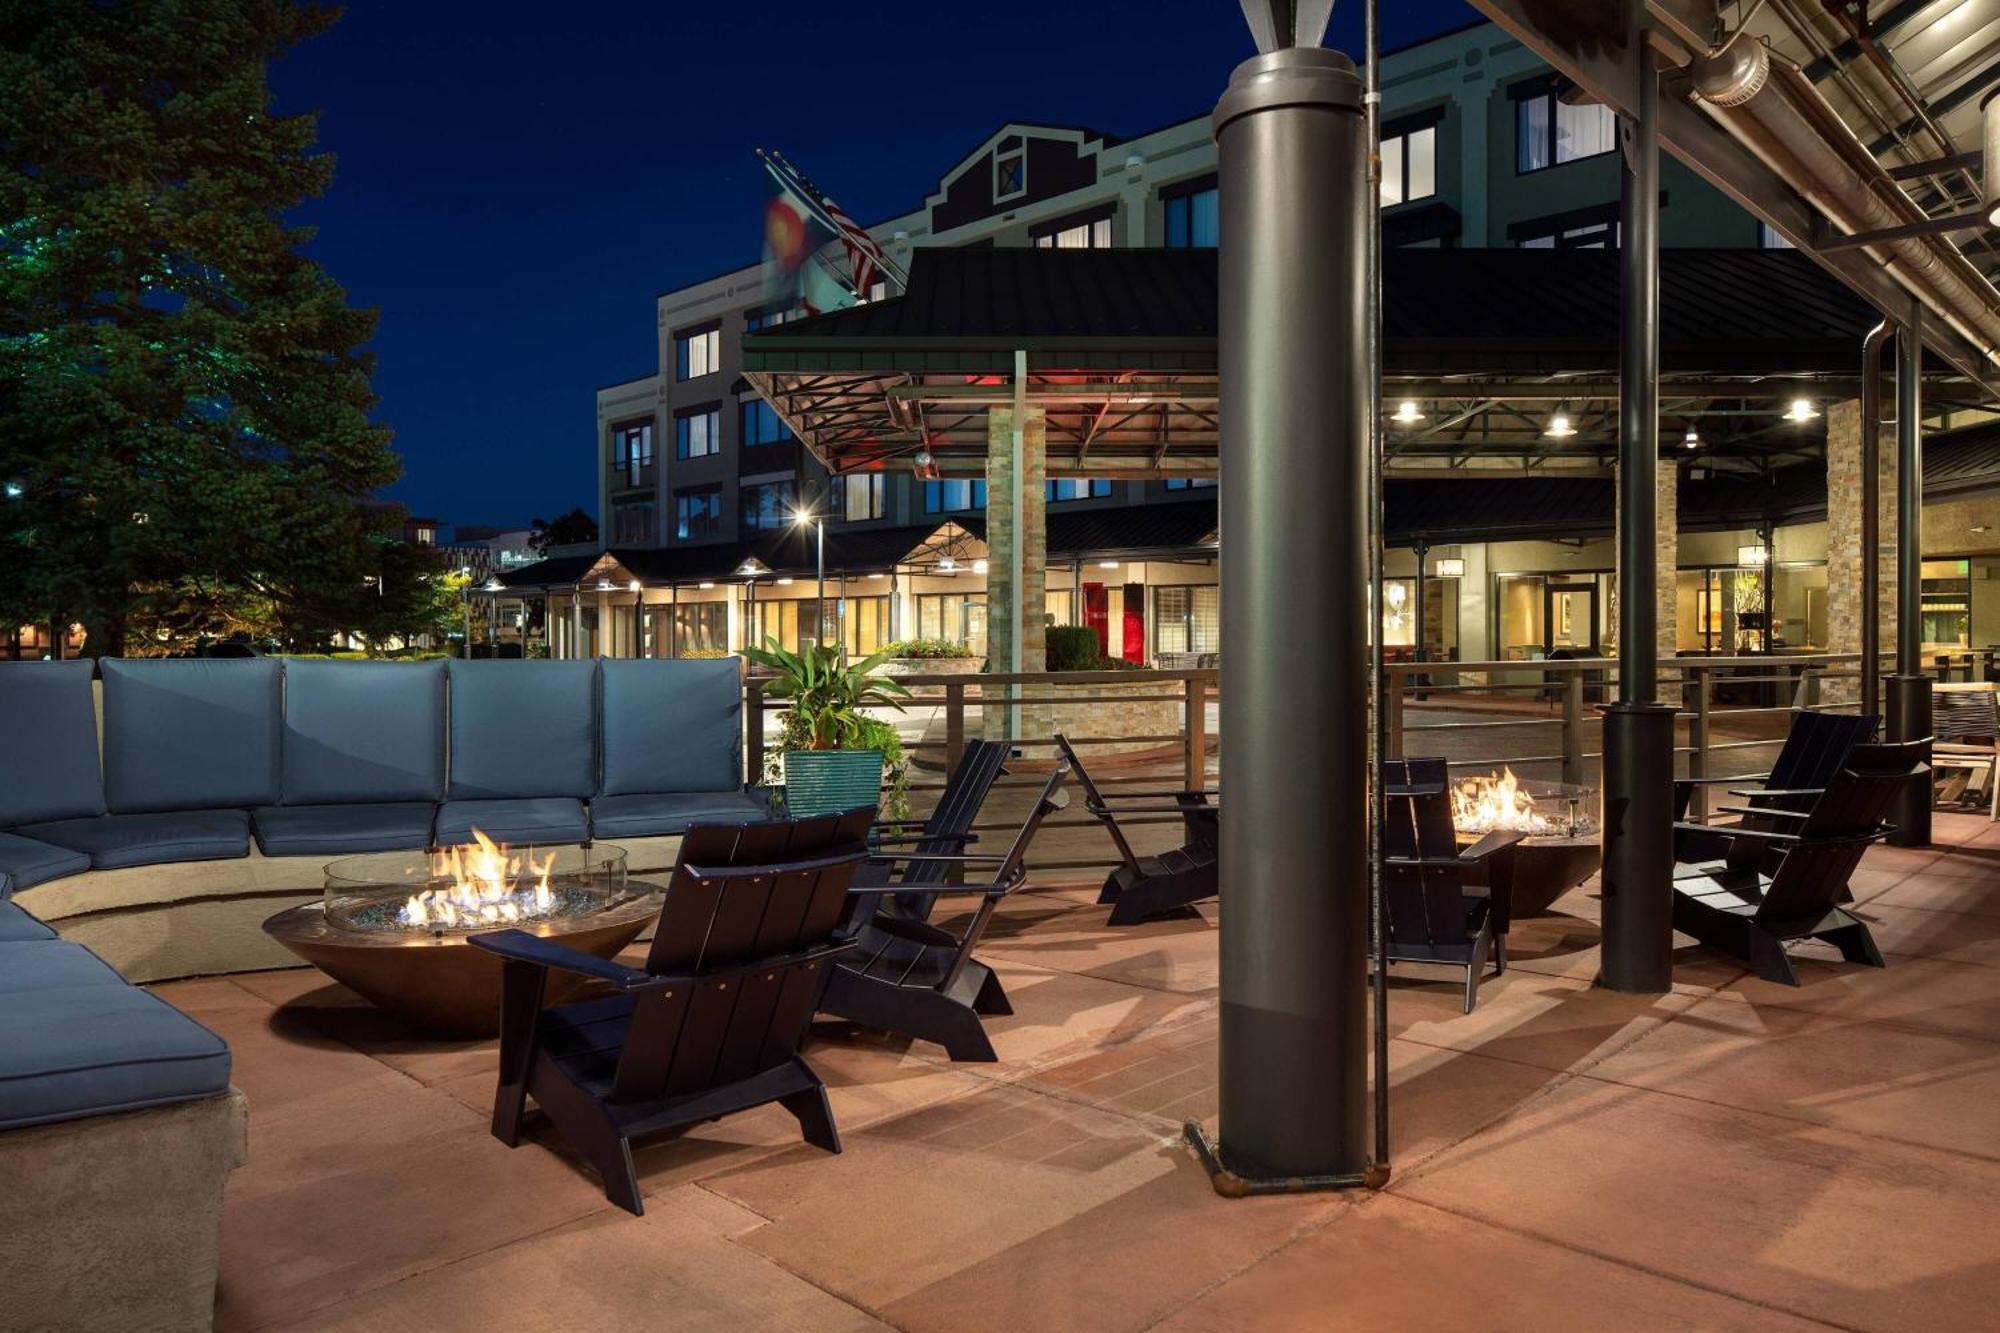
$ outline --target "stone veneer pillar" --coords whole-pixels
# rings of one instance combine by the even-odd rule
[[[1861,590],[1859,573],[1866,559],[1861,544],[1862,499],[1861,442],[1862,417],[1859,401],[1849,400],[1830,405],[1826,412],[1827,522],[1827,650],[1834,653],[1857,653],[1864,650],[1861,638]],[[1891,439],[1879,450],[1879,546],[1877,569],[1881,599],[1879,651],[1893,652],[1897,640],[1894,608],[1897,530],[1896,453]],[[1825,681],[1821,693],[1822,702],[1850,702],[1856,698],[1856,683],[1852,678]]]
[[[1046,411],[1038,406],[1023,409],[1018,477],[1015,469],[1014,408],[994,407],[988,413],[986,607],[989,670],[999,674],[1013,670],[1013,607],[1021,606],[1020,671],[1041,672],[1046,667]],[[989,706],[984,711],[984,734],[989,740],[1008,736],[1008,708]],[[1037,710],[1022,709],[1021,735],[1038,737],[1046,734],[1027,713]],[[1020,542],[1020,576],[1017,587],[1015,572],[1015,543]]]
[[[1679,550],[1678,515],[1679,461],[1664,457],[1656,463],[1655,583],[1656,649],[1660,663],[1657,702],[1680,704],[1680,673],[1676,665],[1678,650],[1677,615],[1677,570]],[[1623,626],[1617,601],[1617,580],[1615,575],[1610,593],[1612,640],[1604,646],[1608,654]],[[1621,530],[1624,520],[1622,504],[1616,504],[1614,532]],[[1614,561],[1618,544],[1614,538]]]

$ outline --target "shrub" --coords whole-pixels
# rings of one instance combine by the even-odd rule
[[[725,649],[709,647],[691,649],[680,654],[681,658],[689,660],[713,660],[723,658],[730,655]]]
[[[916,638],[895,641],[885,646],[882,653],[891,658],[927,660],[961,660],[973,658],[974,653],[968,645],[941,638]]]
[[[1103,659],[1096,630],[1083,626],[1050,626],[1046,632],[1046,671],[1086,671],[1100,669]]]

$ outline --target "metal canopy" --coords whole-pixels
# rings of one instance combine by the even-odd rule
[[[1014,352],[1026,352],[1028,399],[1047,413],[1050,474],[1141,479],[1215,475],[1218,463],[1214,251],[1057,249],[918,250],[906,295],[750,334],[743,341],[747,378],[832,472],[908,467],[930,477],[984,476],[987,408],[1012,403]],[[1605,471],[1615,456],[1617,284],[1615,251],[1399,250],[1385,254],[1387,436],[1392,467],[1398,471]],[[1875,312],[1802,255],[1783,251],[1683,250],[1663,253],[1663,435],[1675,446],[1694,427],[1705,467],[1756,473],[1821,454],[1823,419],[1787,420],[1793,399],[1824,403],[1858,396],[1856,349]],[[1982,392],[1940,367],[1927,397],[1932,410],[1979,403]],[[1574,434],[1551,429],[1559,413]]]

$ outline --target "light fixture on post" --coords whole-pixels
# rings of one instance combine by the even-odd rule
[[[1400,402],[1392,418],[1398,424],[1407,426],[1423,421],[1426,417],[1419,409],[1416,401],[1407,399]]]
[[[1682,441],[1685,449],[1692,450],[1697,449],[1701,442],[1696,428],[1691,422],[1686,428]]]
[[[1577,432],[1568,415],[1562,412],[1557,412],[1551,418],[1543,433],[1545,437],[1561,439],[1574,436]]]
[[[816,643],[823,646],[826,634],[825,557],[825,516],[802,508],[796,508],[793,514],[794,525],[801,528],[811,525],[816,531],[817,590],[816,633]]]
[[[1792,400],[1785,414],[1785,419],[1795,423],[1803,423],[1817,418],[1820,414],[1813,401],[1808,398],[1800,397]]]

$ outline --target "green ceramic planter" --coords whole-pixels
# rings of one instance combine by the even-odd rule
[[[883,754],[875,750],[821,750],[813,751],[787,751],[784,757],[787,810],[794,816],[808,816],[880,804],[884,766]]]

